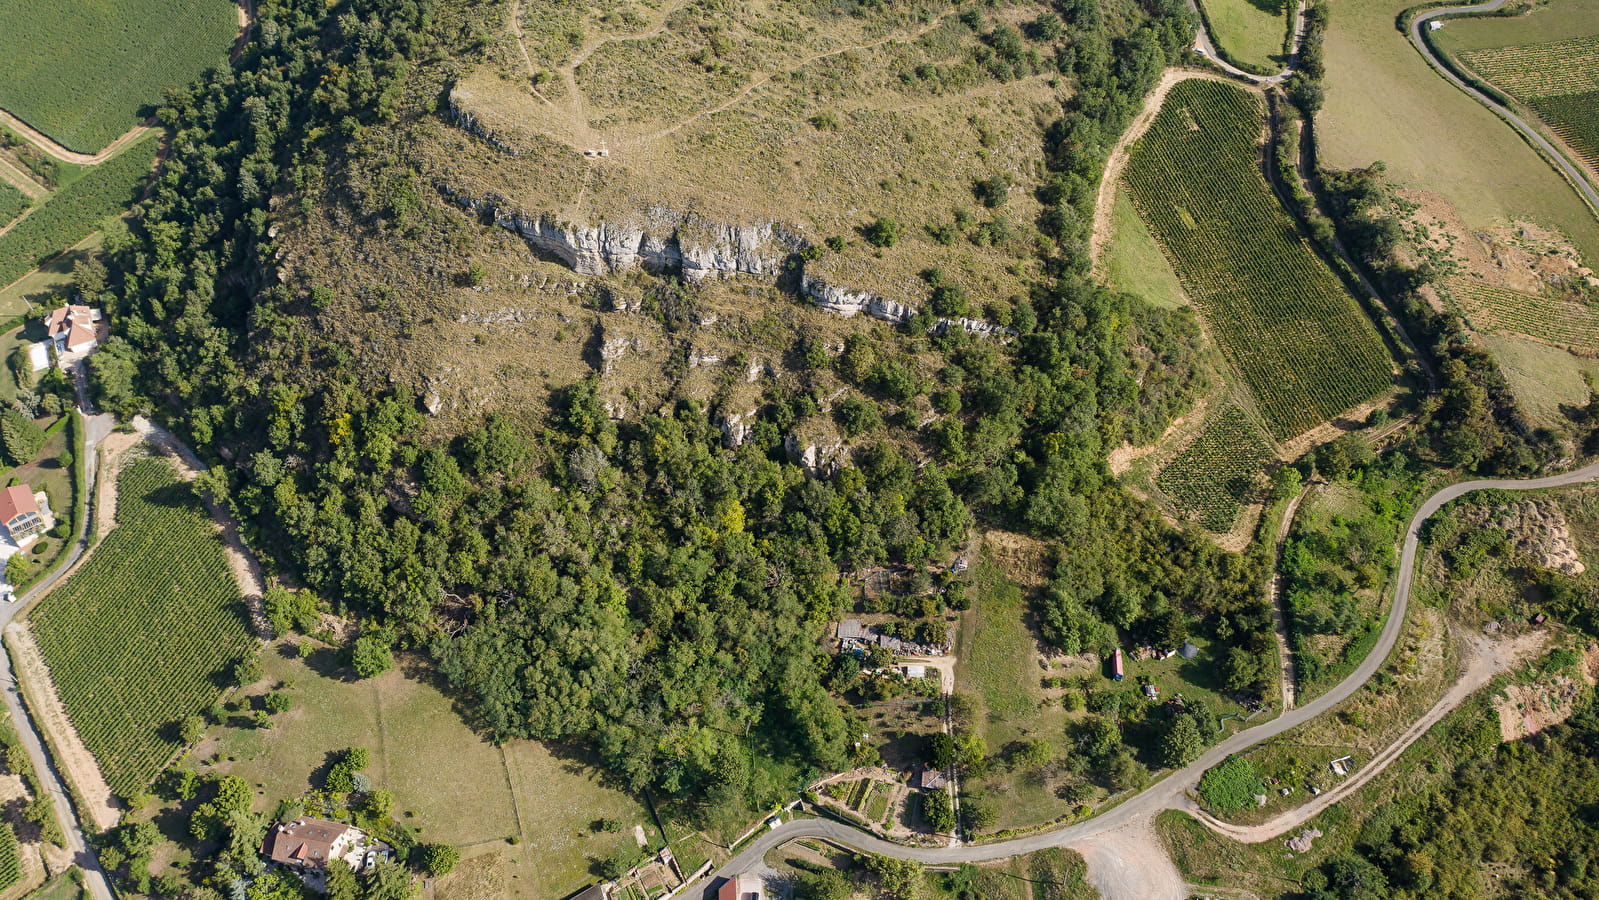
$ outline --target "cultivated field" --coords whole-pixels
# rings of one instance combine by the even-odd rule
[[[1599,34],[1568,39],[1463,52],[1458,57],[1485,79],[1528,106],[1581,157],[1591,166],[1599,166]]]
[[[117,527],[109,533],[81,568],[45,599],[32,618],[35,635],[69,715],[116,793],[126,798],[146,789],[178,746],[171,727],[177,720],[207,708],[219,697],[223,672],[242,655],[255,651],[237,586],[230,573],[215,526],[188,485],[180,481],[168,461],[152,458],[130,464],[119,477]]]
[[[163,90],[187,85],[209,66],[226,64],[226,54],[238,31],[237,6],[228,0],[87,0],[71,3],[43,3],[30,0],[0,0],[0,106],[70,149],[94,154],[140,120],[140,111],[161,101]]]
[[[1277,72],[1283,67],[1282,60],[1289,18],[1296,0],[1203,0],[1202,8],[1212,36],[1218,47],[1235,63],[1265,72]]]
[[[1258,424],[1238,407],[1229,405],[1211,417],[1197,438],[1160,471],[1155,482],[1180,511],[1195,518],[1206,530],[1224,534],[1232,528],[1242,507],[1256,498],[1263,480],[1263,467],[1274,455]]]
[[[80,178],[53,194],[42,205],[0,237],[0,287],[9,285],[47,259],[76,244],[98,229],[102,219],[121,213],[135,200],[149,172],[156,149],[156,135],[152,135],[106,162],[88,169]]]
[[[1149,131],[1133,147],[1124,178],[1126,189],[1170,260],[1186,292],[1206,321],[1222,352],[1250,390],[1271,433],[1279,439],[1290,438],[1387,391],[1393,384],[1393,362],[1373,325],[1349,293],[1298,232],[1257,168],[1263,120],[1260,100],[1243,89],[1210,80],[1189,80],[1174,87]]]
[[[30,204],[28,197],[15,187],[4,181],[0,181],[0,228],[3,228],[24,211]]]
[[[1380,159],[1386,163],[1389,178],[1399,186],[1432,191],[1454,208],[1469,230],[1486,230],[1519,219],[1562,231],[1589,261],[1599,259],[1599,224],[1575,192],[1511,127],[1434,72],[1393,22],[1402,11],[1416,5],[1414,0],[1339,0],[1326,40],[1327,100],[1316,126],[1321,164],[1340,169],[1364,167]],[[1565,26],[1594,19],[1591,2],[1558,0],[1548,8],[1518,19],[1452,20],[1433,36],[1441,46],[1466,30],[1515,29],[1516,41],[1536,41],[1524,27],[1538,24],[1541,17],[1563,15],[1565,19],[1551,19],[1546,40],[1578,33]]]
[[[1599,312],[1587,305],[1498,287],[1473,278],[1453,278],[1448,281],[1449,291],[1455,295],[1473,326],[1480,330],[1511,332],[1593,354],[1599,354]]]

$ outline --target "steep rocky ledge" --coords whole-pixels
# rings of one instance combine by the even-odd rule
[[[547,214],[534,215],[511,207],[503,198],[490,194],[477,198],[440,183],[439,191],[459,206],[491,219],[495,224],[520,236],[529,246],[583,275],[604,276],[639,268],[653,272],[677,270],[690,281],[735,275],[748,275],[777,278],[787,261],[810,246],[805,240],[777,223],[742,225],[713,222],[665,208],[650,208],[638,220],[582,225],[560,221]],[[802,269],[800,291],[819,308],[846,317],[862,314],[898,325],[916,316],[916,308],[866,292],[832,285],[818,275]],[[983,321],[964,318],[938,321],[931,327],[942,330],[959,323],[969,332],[993,335],[1015,333]]]

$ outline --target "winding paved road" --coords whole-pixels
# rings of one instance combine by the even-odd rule
[[[954,847],[907,847],[884,840],[836,821],[815,819],[788,822],[765,833],[716,872],[690,889],[686,896],[697,898],[722,879],[759,868],[769,850],[798,838],[817,838],[849,848],[926,863],[945,864],[985,861],[1067,845],[1144,821],[1163,810],[1185,808],[1188,793],[1205,771],[1229,756],[1283,733],[1329,711],[1363,687],[1386,661],[1402,632],[1419,549],[1419,531],[1426,520],[1446,504],[1470,492],[1489,489],[1524,491],[1574,485],[1599,478],[1599,461],[1573,471],[1531,480],[1491,479],[1464,482],[1442,488],[1422,503],[1406,529],[1395,585],[1395,594],[1390,613],[1371,652],[1349,676],[1322,696],[1271,721],[1238,732],[1214,746],[1185,768],[1169,774],[1142,792],[1106,812],[1084,822],[997,843]]]
[[[1286,81],[1294,72],[1303,42],[1306,25],[1305,14],[1305,0],[1299,0],[1295,7],[1295,34],[1287,67],[1275,75],[1263,76],[1241,69],[1222,58],[1215,42],[1210,35],[1197,0],[1188,0],[1188,4],[1197,19],[1195,48],[1219,68],[1231,75],[1259,85],[1273,85]]]
[[[1439,8],[1418,14],[1411,21],[1408,34],[1411,42],[1423,56],[1431,67],[1447,80],[1518,130],[1575,188],[1595,214],[1599,216],[1599,194],[1583,172],[1546,138],[1518,115],[1474,87],[1458,76],[1436,56],[1422,33],[1427,23],[1440,18],[1496,11],[1505,5],[1506,0],[1492,0],[1487,2],[1469,6]]]

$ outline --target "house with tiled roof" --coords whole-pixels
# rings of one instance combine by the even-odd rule
[[[55,345],[59,353],[75,353],[93,349],[99,343],[96,327],[97,313],[88,306],[80,305],[68,305],[54,310],[46,317],[45,322],[47,336]]]
[[[272,862],[297,870],[308,886],[316,890],[325,890],[326,869],[332,860],[342,860],[355,872],[363,872],[379,861],[392,858],[392,847],[367,835],[365,831],[348,824],[316,818],[306,817],[276,824],[269,829],[260,851]]]
[[[12,542],[19,546],[27,544],[48,527],[32,489],[27,484],[19,484],[0,490],[0,525],[4,525]]]

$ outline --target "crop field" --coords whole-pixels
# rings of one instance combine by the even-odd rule
[[[1186,292],[1206,320],[1223,353],[1255,397],[1270,432],[1279,439],[1292,437],[1388,390],[1393,385],[1393,363],[1373,324],[1327,266],[1317,257],[1278,202],[1257,167],[1263,122],[1260,102],[1248,91],[1210,80],[1188,80],[1174,87],[1148,133],[1133,146],[1124,181],[1136,207],[1165,251]]]
[[[72,3],[43,3],[32,0],[0,0],[0,102],[0,106],[72,150],[94,154],[139,121],[141,110],[160,102],[164,90],[187,85],[210,66],[226,64],[226,55],[238,31],[237,7],[227,0],[82,0]]]
[[[76,573],[46,598],[33,618],[35,634],[70,717],[101,766],[110,787],[124,798],[144,791],[178,747],[171,723],[209,707],[220,694],[218,674],[256,646],[246,626],[240,595],[213,524],[190,487],[178,479],[168,462],[151,458],[130,465],[119,477],[117,525]]]
[[[0,823],[0,890],[8,889],[20,882],[22,875],[22,869],[17,838],[10,823]]]
[[[1210,532],[1223,533],[1231,528],[1242,506],[1250,500],[1260,484],[1264,464],[1274,455],[1259,426],[1242,410],[1235,406],[1228,406],[1209,420],[1199,436],[1159,473],[1155,483],[1181,511],[1196,518]]]
[[[1599,74],[1599,35],[1588,35],[1569,39],[1463,52],[1458,55],[1465,63],[1489,81],[1533,109],[1574,151],[1591,165],[1599,165]]]
[[[1578,350],[1599,353],[1599,312],[1586,305],[1498,287],[1476,279],[1454,278],[1447,283],[1473,325],[1480,330],[1512,332]]]
[[[2,228],[27,209],[30,203],[26,195],[9,183],[0,180],[0,228]]]
[[[147,139],[129,147],[107,162],[89,169],[81,178],[56,193],[24,220],[0,237],[0,286],[8,285],[53,256],[79,242],[97,229],[101,220],[125,211],[135,199],[150,170],[156,147],[156,136]]]
[[[1282,60],[1292,2],[1281,0],[1202,0],[1202,10],[1218,49],[1235,63],[1267,73],[1274,73],[1282,68]]]

